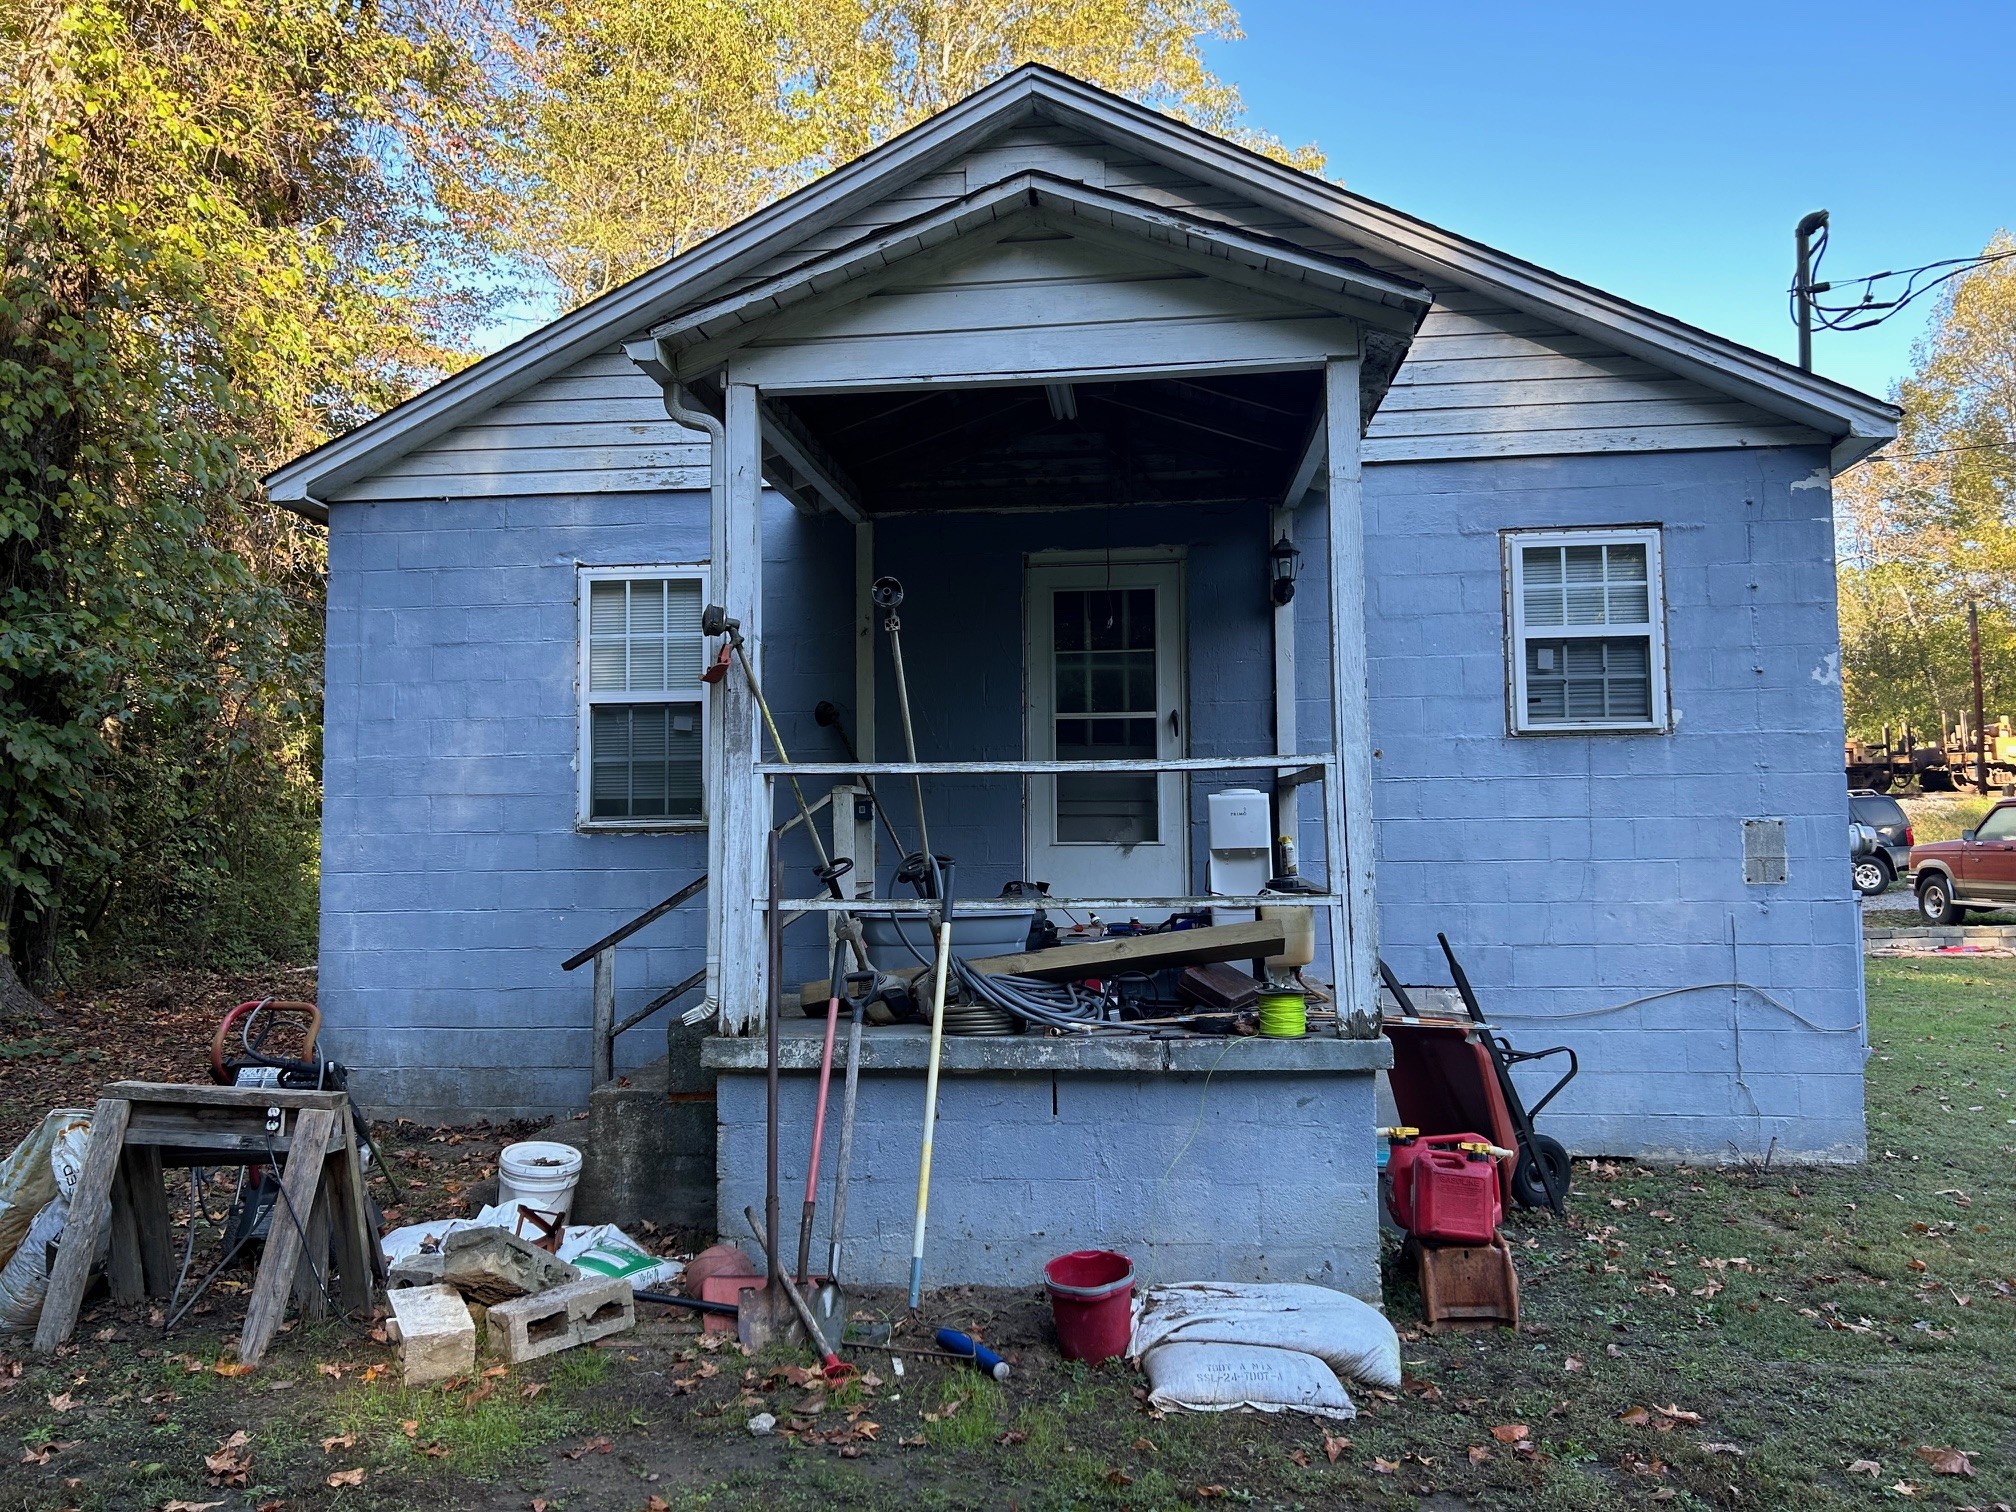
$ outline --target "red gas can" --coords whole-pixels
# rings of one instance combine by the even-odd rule
[[[1494,1146],[1473,1133],[1428,1136],[1404,1135],[1393,1138],[1389,1160],[1392,1190],[1391,1205],[1395,1222],[1418,1238],[1467,1245],[1490,1244],[1503,1216]]]

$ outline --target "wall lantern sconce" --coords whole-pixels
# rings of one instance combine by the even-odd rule
[[[1271,601],[1277,607],[1286,606],[1292,601],[1302,553],[1285,534],[1271,547],[1269,554],[1271,569]]]

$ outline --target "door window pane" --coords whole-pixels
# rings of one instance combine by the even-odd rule
[[[1055,694],[1054,752],[1058,760],[1153,760],[1159,754],[1155,588],[1059,590],[1052,597],[1053,683]],[[1128,846],[1160,840],[1159,783],[1152,771],[1059,776],[1055,784],[1056,836],[1058,842]]]

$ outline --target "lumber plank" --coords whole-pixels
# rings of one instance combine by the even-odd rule
[[[122,1096],[100,1097],[93,1114],[91,1139],[77,1186],[71,1200],[70,1215],[34,1338],[34,1351],[41,1354],[53,1353],[74,1331],[102,1224],[109,1220],[110,1200],[131,1106]]]
[[[128,1306],[140,1303],[145,1296],[140,1254],[138,1228],[130,1191],[130,1172],[123,1157],[115,1169],[111,1191],[110,1232],[105,1269],[110,1294],[115,1302]]]
[[[221,1086],[210,1084],[121,1081],[104,1088],[100,1097],[140,1102],[197,1104],[214,1107],[235,1107],[263,1109],[269,1105],[289,1109],[334,1108],[344,1100],[346,1094],[337,1090],[298,1090],[262,1087]]]
[[[271,1218],[265,1251],[256,1277],[238,1347],[239,1361],[250,1366],[259,1362],[283,1318],[294,1271],[303,1254],[302,1234],[296,1220],[306,1223],[320,1184],[324,1160],[319,1152],[326,1150],[337,1115],[331,1108],[309,1108],[298,1114],[293,1143],[303,1154],[287,1161],[279,1198]]]
[[[341,1279],[341,1305],[348,1315],[362,1315],[370,1309],[378,1266],[373,1261],[380,1254],[378,1236],[369,1224],[361,1157],[352,1120],[342,1119],[343,1149],[329,1156],[326,1183],[330,1193],[335,1234],[337,1262]]]
[[[985,975],[1018,975],[1056,982],[1103,975],[1115,970],[1150,971],[1170,967],[1263,957],[1280,953],[1285,947],[1284,924],[1277,919],[1112,939],[968,961],[968,968]]]
[[[177,1273],[160,1149],[134,1145],[129,1141],[122,1162],[129,1201],[134,1215],[144,1287],[147,1296],[159,1298],[169,1296]]]

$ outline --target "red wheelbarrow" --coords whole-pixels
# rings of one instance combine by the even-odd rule
[[[1536,1051],[1518,1051],[1502,1040],[1486,1021],[1467,978],[1445,936],[1437,934],[1456,988],[1468,1012],[1467,1018],[1419,1014],[1409,995],[1382,960],[1378,969],[1403,1016],[1385,1018],[1382,1030],[1393,1044],[1394,1064],[1388,1076],[1401,1123],[1435,1135],[1475,1130],[1485,1132],[1492,1142],[1517,1152],[1515,1162],[1499,1161],[1501,1182],[1507,1199],[1527,1209],[1544,1205],[1563,1214],[1571,1178],[1570,1158],[1561,1142],[1535,1131],[1534,1119],[1579,1073],[1575,1050],[1564,1045]],[[1529,1108],[1509,1074],[1514,1066],[1566,1055],[1569,1069]]]

